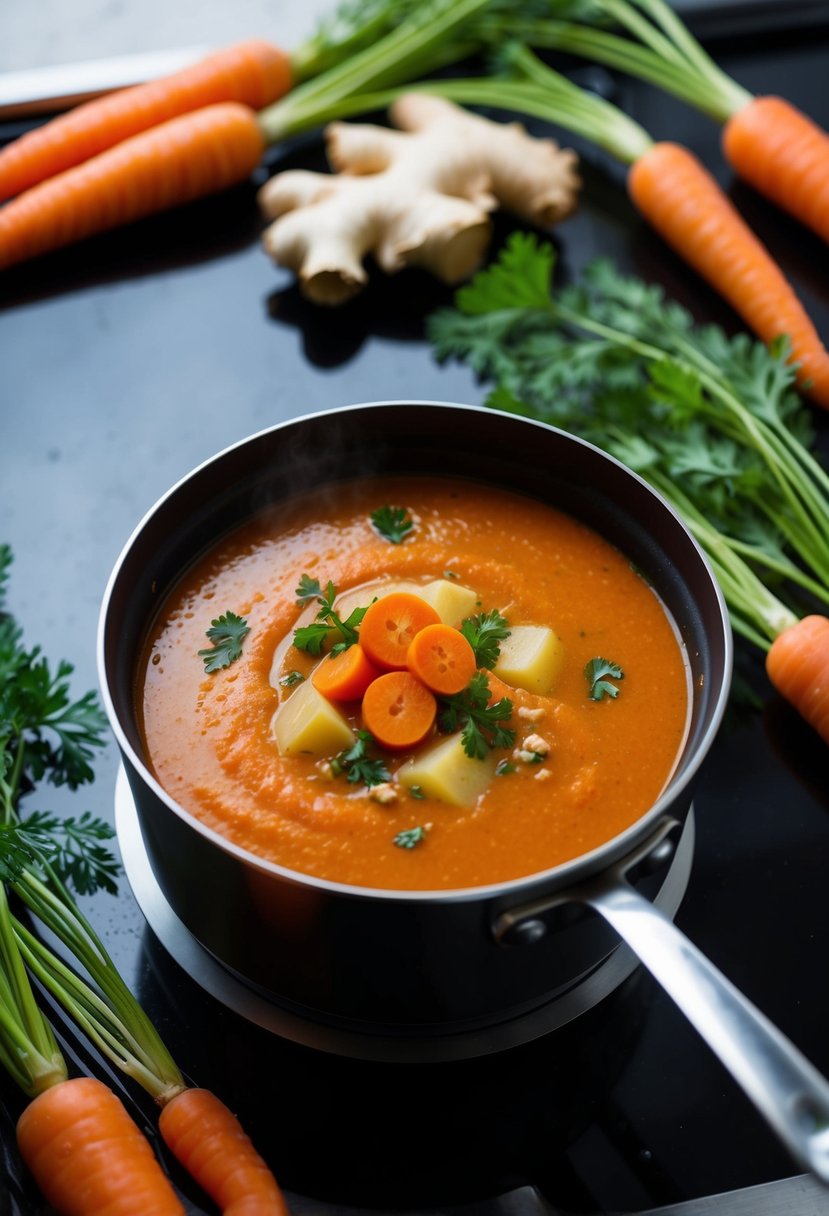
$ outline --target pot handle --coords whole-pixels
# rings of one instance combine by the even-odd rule
[[[799,1163],[829,1185],[829,1083],[803,1055],[675,926],[669,918],[627,883],[623,865],[567,890],[565,899],[589,905],[607,921],[644,964],[708,1044]],[[524,909],[512,909],[507,915],[512,932],[522,924],[539,926],[540,901]],[[665,837],[664,832],[654,841],[657,851]],[[564,902],[559,895],[551,904]],[[523,940],[534,940],[529,932]]]

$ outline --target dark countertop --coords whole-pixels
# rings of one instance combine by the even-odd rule
[[[251,185],[7,273],[0,284],[0,535],[15,551],[8,602],[34,643],[75,663],[77,692],[94,686],[97,612],[108,574],[133,527],[161,493],[196,464],[237,439],[297,414],[352,402],[411,397],[478,403],[483,395],[465,368],[435,365],[423,336],[423,317],[451,294],[417,273],[373,281],[364,296],[342,312],[321,312],[301,301],[287,273],[275,270],[258,247],[259,223]],[[340,1060],[275,1040],[202,994],[150,934],[125,884],[118,899],[99,895],[84,905],[187,1072],[221,1093],[240,1114],[287,1188],[299,1196],[297,1216],[318,1210],[312,1200],[389,1210],[478,1201],[531,1183],[562,1212],[637,1211],[792,1175],[794,1168],[740,1092],[660,991],[642,973],[572,1028],[493,1060],[407,1069]],[[707,764],[696,807],[697,847],[690,885],[676,922],[826,1073],[829,1069],[826,1023],[829,926],[820,859],[829,855],[825,747],[772,696],[757,659],[740,646],[738,670],[760,695],[761,710],[736,704]],[[735,327],[730,312],[639,220],[625,197],[619,170],[594,157],[586,164],[581,212],[553,233],[565,277],[600,253],[661,284],[700,318]],[[781,92],[829,126],[826,74],[829,34],[814,32],[721,47],[722,64],[750,89]],[[825,246],[740,185],[731,194],[791,277],[823,334],[829,334],[829,284]],[[646,89],[624,84],[617,95],[653,133],[689,143],[727,183],[713,125]],[[44,790],[42,805],[112,817],[117,759],[114,744],[98,764],[96,784],[73,795]],[[319,167],[319,147],[310,139],[273,158],[272,165]],[[7,1082],[0,1080],[13,1197],[19,1194],[8,1120],[20,1104]],[[827,419],[818,417],[820,445],[829,452]],[[35,1210],[26,1189],[17,1211]]]

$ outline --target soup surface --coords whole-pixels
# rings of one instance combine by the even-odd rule
[[[161,784],[184,808],[233,843],[290,869],[346,883],[393,889],[459,888],[502,881],[536,872],[577,856],[620,833],[650,807],[668,781],[685,737],[689,701],[687,665],[673,626],[658,598],[621,553],[577,521],[537,501],[474,482],[434,478],[374,478],[307,495],[271,509],[221,542],[188,572],[163,606],[147,642],[138,675],[137,703],[150,764]],[[457,806],[404,785],[395,776],[420,749],[385,753],[369,741],[367,755],[384,760],[390,780],[375,788],[355,780],[333,754],[281,753],[271,725],[277,709],[308,683],[319,658],[293,645],[294,630],[320,613],[319,602],[300,603],[296,593],[303,575],[355,603],[369,604],[390,579],[425,585],[436,580],[475,591],[474,613],[500,612],[510,626],[546,626],[554,630],[563,656],[549,694],[506,686],[484,670],[494,698],[509,697],[515,742],[486,755],[491,778],[471,805]],[[229,611],[243,618],[248,628],[240,655],[226,667],[208,673],[199,652],[211,646],[206,634],[211,622]],[[404,509],[413,526],[397,544],[373,527],[371,515],[390,504]],[[604,660],[622,675],[605,674],[605,694],[585,672],[594,658]],[[336,706],[356,733],[362,726],[359,701]],[[440,715],[431,745],[440,739]]]

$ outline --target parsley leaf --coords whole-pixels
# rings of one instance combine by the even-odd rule
[[[510,774],[517,771],[517,766],[509,760],[505,759],[496,764],[495,775],[501,776]]]
[[[379,508],[371,514],[371,523],[380,536],[394,544],[400,544],[412,530],[414,526],[412,519],[405,508],[393,507],[387,505]]]
[[[496,609],[486,613],[481,613],[465,619],[461,624],[460,631],[470,644],[475,654],[477,666],[492,669],[497,662],[500,652],[500,642],[511,634],[506,619]]]
[[[606,695],[614,699],[619,696],[620,690],[610,679],[619,680],[624,679],[624,674],[620,666],[602,657],[592,659],[586,664],[584,672],[588,685],[588,698],[599,702]]]
[[[420,785],[413,785],[409,787],[409,792],[412,797],[418,800],[424,800],[427,796]]]
[[[230,610],[211,622],[206,634],[209,640],[213,643],[212,647],[198,651],[199,657],[203,657],[205,673],[210,673],[225,668],[238,659],[242,653],[242,643],[250,630],[245,619]]]
[[[337,776],[345,771],[348,782],[356,784],[360,783],[370,787],[391,781],[391,775],[384,761],[367,757],[367,749],[374,742],[373,737],[368,731],[359,730],[353,746],[342,751],[331,761],[332,770]]]
[[[462,740],[464,751],[470,758],[483,759],[491,748],[510,748],[515,740],[515,731],[501,724],[512,717],[512,702],[505,697],[490,705],[490,692],[487,677],[483,671],[479,671],[461,693],[441,698],[438,719],[440,729],[448,733],[462,729]]]
[[[334,609],[336,589],[330,579],[323,593],[319,581],[303,573],[295,593],[302,604],[315,599],[322,605],[314,623],[294,629],[293,644],[299,649],[316,656],[321,655],[328,640],[339,634],[340,640],[335,643],[330,652],[334,656],[358,642],[358,630],[368,606],[355,608],[344,622]]]
[[[393,838],[393,842],[395,846],[406,849],[412,849],[425,840],[426,834],[426,828],[418,824],[416,827],[402,831]]]
[[[299,604],[303,606],[315,599],[323,602],[324,599],[322,589],[318,579],[312,579],[307,573],[303,573],[300,578],[299,584],[296,589],[295,594]],[[333,586],[329,582],[329,587]]]
[[[279,678],[278,684],[283,688],[291,688],[305,680],[305,676],[300,672],[296,670],[292,670]]]
[[[101,842],[111,840],[115,834],[109,824],[86,811],[77,819],[73,817],[62,818],[35,810],[21,822],[20,829],[30,839],[42,842],[39,849],[46,854],[50,866],[60,880],[81,895],[92,894],[100,888],[117,895],[116,880],[120,867],[113,855]]]

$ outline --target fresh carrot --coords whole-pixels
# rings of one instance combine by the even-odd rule
[[[237,101],[255,110],[262,108],[285,94],[292,84],[290,57],[282,50],[262,40],[249,40],[223,49],[174,74],[90,101],[21,136],[0,152],[0,200],[12,197],[40,182],[85,161],[135,135],[178,116],[223,101]]]
[[[340,653],[326,657],[314,671],[312,677],[312,682],[319,692],[330,699],[343,701],[356,700],[362,697],[368,686],[380,673],[378,669],[368,658],[360,644],[355,644]]]
[[[167,1146],[192,1177],[221,1209],[225,1216],[287,1216],[288,1208],[273,1175],[230,1110],[209,1090],[188,1087],[164,1106],[159,1119],[159,1128]]]
[[[477,669],[476,657],[471,645],[462,633],[448,625],[440,623],[428,626],[418,632],[410,643],[407,655],[407,667],[431,691],[440,695],[452,695],[461,692],[469,683]]]
[[[713,178],[690,151],[674,143],[660,141],[636,159],[628,175],[628,190],[636,206],[668,243],[712,285],[759,336],[769,343],[782,334],[789,336],[793,359],[798,365],[798,380],[818,404],[829,408],[829,354],[786,278],[756,236],[752,233]]]
[[[105,1085],[91,1077],[77,1077],[48,1087],[27,1106],[17,1122],[17,1138],[22,1156],[47,1201],[63,1216],[183,1216],[184,1210],[146,1140],[115,1094]]]
[[[206,195],[244,180],[258,164],[264,145],[254,112],[239,103],[229,102],[210,106],[174,119],[135,136],[88,161],[32,188],[0,209],[0,269],[104,231]]]
[[[570,21],[520,17],[509,22],[512,33],[538,47],[570,52],[640,78],[676,96],[723,124],[723,150],[730,164],[751,185],[829,241],[829,134],[784,98],[754,95],[725,73],[686,28],[675,11],[662,0],[595,0],[594,10],[600,29]],[[624,35],[606,29],[607,18],[624,29]]]
[[[395,592],[377,600],[369,606],[360,626],[360,643],[369,660],[383,671],[406,669],[408,651],[411,641],[419,631],[429,625],[440,623],[440,618],[436,610],[419,596],[405,592]]]
[[[829,241],[829,134],[786,100],[772,96],[758,96],[735,112],[724,126],[722,139],[725,155],[737,172],[755,188]]]
[[[415,746],[428,736],[434,724],[437,708],[435,696],[409,671],[390,671],[376,679],[368,688],[363,698],[361,710],[364,726],[381,746],[400,751]]]
[[[820,735],[829,744],[829,618],[819,615],[809,615],[779,634],[771,646],[766,659],[766,670],[773,685],[798,711],[801,715]]]

